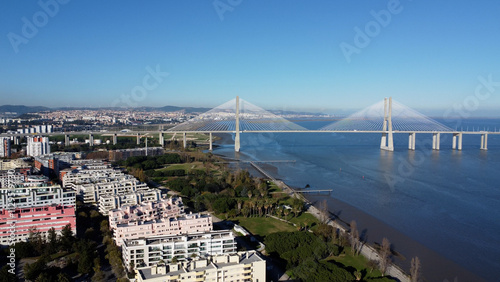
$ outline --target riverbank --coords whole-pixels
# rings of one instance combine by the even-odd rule
[[[350,222],[352,219],[356,221],[361,235],[367,243],[371,244],[380,243],[383,237],[388,238],[392,244],[392,248],[402,256],[395,257],[393,262],[408,273],[410,268],[410,262],[412,257],[418,256],[422,264],[422,274],[426,281],[454,281],[455,277],[459,281],[486,281],[461,266],[415,240],[411,236],[411,234],[404,234],[397,229],[397,226],[393,227],[367,213],[344,202],[337,200],[334,193],[333,196],[319,195],[307,195],[306,199],[316,206],[326,198],[329,211],[337,217],[336,222]],[[285,179],[285,175],[280,175],[280,166],[283,164],[262,164],[261,167],[269,174],[278,179]],[[248,169],[250,173],[259,177],[263,177],[260,173],[247,164],[243,163],[233,164],[234,168]],[[244,152],[240,153],[227,153],[222,157],[238,158],[244,160],[252,160],[252,156],[247,155]],[[230,135],[221,135],[220,144],[230,146],[233,142]],[[436,233],[440,231],[440,227],[436,225],[435,230]]]

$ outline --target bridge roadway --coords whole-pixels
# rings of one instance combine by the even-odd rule
[[[238,133],[326,133],[363,133],[382,134],[383,143],[385,139],[384,135],[391,134],[409,134],[409,150],[415,150],[415,134],[433,134],[432,148],[436,150],[440,149],[440,134],[453,134],[452,148],[462,150],[462,135],[481,135],[481,144],[480,148],[487,151],[487,139],[488,135],[500,135],[500,131],[404,131],[392,130],[394,131],[382,130],[240,130]],[[181,134],[184,147],[187,147],[186,134],[192,134],[196,133],[209,134],[209,149],[212,150],[212,134],[223,133],[237,133],[235,130],[220,130],[214,131],[202,130],[180,131],[158,130],[137,130],[128,132],[118,131],[81,131],[63,132],[41,133],[1,133],[0,137],[18,137],[39,135],[48,136],[66,135],[65,145],[69,145],[69,136],[74,135],[89,135],[89,139],[93,140],[93,135],[113,136],[113,144],[117,143],[117,137],[125,137],[136,136],[138,145],[140,143],[140,139],[149,135],[159,134],[160,138],[160,144],[164,145],[164,134]],[[388,149],[387,145],[381,146],[381,149]],[[389,150],[393,150],[392,145]]]

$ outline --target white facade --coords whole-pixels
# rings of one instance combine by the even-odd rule
[[[10,138],[6,137],[0,137],[0,157],[10,157],[11,155],[11,142]]]
[[[266,281],[266,261],[255,251],[249,252],[241,252],[230,255],[221,255],[204,258],[200,258],[178,263],[171,263],[160,266],[156,265],[150,268],[140,269],[136,270],[136,281],[141,282],[187,281],[223,281],[228,282],[245,281],[262,282]]]
[[[16,208],[24,208],[45,206],[49,206],[55,204],[65,206],[75,206],[76,194],[73,190],[66,190],[58,185],[52,186],[21,187],[11,188],[4,188],[0,189],[0,209],[4,209],[10,207],[9,204],[13,202]]]
[[[138,268],[145,267],[150,267],[156,265],[161,259],[165,262],[170,262],[175,256],[180,261],[194,256],[201,257],[209,255],[224,254],[232,254],[236,252],[236,244],[234,234],[229,230],[223,230],[219,231],[213,231],[204,233],[175,235],[162,236],[139,239],[124,240],[122,247],[123,262],[129,270],[131,264]]]
[[[133,221],[145,221],[178,216],[184,213],[184,207],[182,202],[182,198],[175,197],[165,198],[153,201],[147,201],[140,204],[129,205],[125,205],[119,208],[108,211],[109,217],[109,221],[111,229],[116,228],[118,224],[126,224]]]
[[[35,137],[28,136],[27,139],[27,155],[30,156],[39,156],[41,155],[50,154],[50,151],[49,138],[47,137],[33,136]]]
[[[188,234],[204,232],[208,232],[213,230],[212,219],[210,215],[192,214],[188,214],[182,216],[151,220],[149,221],[134,221],[124,224],[118,224],[113,230],[113,237],[117,245],[120,246],[123,244],[123,240],[128,239],[132,239],[147,238],[153,236],[178,235],[179,234]]]
[[[125,194],[133,192],[147,191],[150,188],[144,183],[142,183],[135,179],[130,179],[126,181],[113,181],[76,185],[77,194],[81,195],[84,203],[98,203],[101,196],[108,195],[116,195]]]
[[[113,195],[110,194],[101,196],[98,201],[99,210],[103,215],[108,214],[111,210],[120,208],[125,205],[135,205],[140,204],[147,201],[156,201],[161,199],[161,191],[157,189],[150,189],[148,190],[138,191],[121,194]]]

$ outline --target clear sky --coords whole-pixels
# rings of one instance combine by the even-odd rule
[[[500,1],[490,0],[462,1],[406,0],[394,1],[343,0],[307,1],[290,0],[142,1],[84,1],[54,0],[28,1],[4,0],[0,10],[0,82],[1,104],[41,105],[50,107],[67,106],[108,106],[115,105],[160,106],[169,105],[214,107],[238,96],[265,109],[297,109],[326,111],[334,109],[361,109],[390,96],[401,103],[414,108],[440,112],[464,104],[476,114],[500,109],[500,78]],[[480,83],[479,76],[492,80],[493,84],[474,94]],[[157,71],[161,72],[155,78],[148,74]],[[49,3],[45,11],[40,3]]]

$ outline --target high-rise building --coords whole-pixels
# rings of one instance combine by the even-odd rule
[[[33,137],[27,137],[27,155],[30,156],[37,156],[41,155],[50,154],[50,150],[49,139],[48,137],[35,136]]]
[[[10,157],[11,155],[11,142],[10,138],[6,137],[0,137],[0,157]]]

